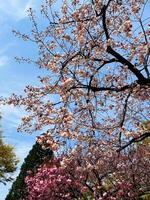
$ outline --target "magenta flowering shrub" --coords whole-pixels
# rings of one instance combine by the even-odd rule
[[[91,164],[87,163],[89,154],[87,153],[81,156],[81,152],[79,152],[79,147],[72,153],[56,158],[54,158],[50,161],[43,164],[38,170],[36,174],[31,174],[25,179],[28,189],[28,195],[27,200],[67,200],[77,199],[84,200],[124,200],[136,200],[148,189],[150,184],[149,173],[149,154],[147,154],[149,147],[142,144],[137,147],[136,152],[135,150],[131,150],[125,154],[117,154],[107,155],[107,159],[103,157],[103,153],[96,166],[91,159]],[[143,171],[143,166],[145,167],[145,171]],[[97,152],[93,152],[94,156]],[[144,150],[144,145],[146,149]]]
[[[63,159],[61,158],[56,158],[54,159],[48,163],[44,164],[40,167],[35,175],[36,176],[30,175],[26,178],[26,183],[28,187],[29,194],[27,198],[27,200],[58,200],[62,199],[66,200],[70,200],[73,198],[79,197],[83,195],[82,193],[87,192],[87,187],[83,187],[82,184],[83,176],[80,176],[77,180],[75,176],[73,169],[75,166],[72,165],[72,170],[70,166],[70,172],[68,171],[67,173],[67,166],[63,167]]]

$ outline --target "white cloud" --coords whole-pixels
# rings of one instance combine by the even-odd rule
[[[2,120],[8,125],[4,127],[8,128],[6,129],[17,128],[21,121],[21,118],[25,115],[25,111],[23,109],[16,107],[8,105],[1,105],[0,108],[0,110],[2,114]]]
[[[36,2],[35,4],[35,0],[4,0],[6,1],[1,1],[0,4],[0,13],[1,11],[0,21],[7,20],[3,17],[5,16],[6,18],[10,18],[18,21],[22,19],[27,16],[27,13],[26,12],[29,7],[33,7],[38,3]]]
[[[8,64],[9,60],[10,60],[8,56],[6,55],[5,54],[9,48],[12,48],[14,44],[11,42],[8,44],[6,44],[1,47],[3,48],[0,48],[0,68],[2,66],[6,66]]]
[[[2,55],[1,57],[0,55],[0,67],[3,66],[4,66],[8,63],[9,59],[7,56]]]

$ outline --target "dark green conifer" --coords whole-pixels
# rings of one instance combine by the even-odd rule
[[[49,149],[43,149],[41,145],[40,144],[36,142],[33,146],[28,155],[25,159],[24,162],[21,167],[20,172],[18,176],[14,182],[11,189],[10,190],[5,200],[23,200],[27,195],[27,188],[25,182],[25,178],[28,174],[30,172],[34,173],[36,171],[37,167],[43,163],[45,159],[49,159],[52,158],[53,154],[53,152]]]

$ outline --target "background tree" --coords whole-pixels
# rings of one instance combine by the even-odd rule
[[[61,1],[46,0],[41,7],[41,13],[45,20],[42,27],[38,26],[35,14],[32,9],[29,9],[29,14],[32,25],[31,35],[22,34],[18,31],[13,31],[16,35],[30,41],[36,43],[39,50],[39,58],[35,61],[24,58],[18,61],[24,61],[33,62],[41,68],[46,68],[48,71],[48,75],[44,77],[39,77],[40,82],[39,86],[26,86],[24,97],[13,94],[9,99],[4,99],[5,103],[17,105],[23,105],[29,114],[22,119],[22,123],[18,130],[24,130],[30,133],[43,128],[48,128],[44,135],[38,138],[38,142],[45,144],[59,155],[63,153],[68,154],[70,159],[74,160],[78,154],[82,161],[80,171],[87,170],[89,173],[85,184],[93,191],[94,199],[105,199],[130,198],[130,192],[134,191],[132,198],[137,200],[137,196],[143,188],[147,188],[146,183],[142,180],[149,180],[149,175],[142,172],[149,168],[149,145],[139,143],[150,136],[149,129],[143,129],[141,126],[145,120],[150,122],[150,114],[149,110],[150,100],[150,61],[149,57],[150,51],[150,29],[149,18],[145,18],[146,14],[146,10],[149,6],[149,1],[141,0],[123,0],[118,2],[117,0],[108,0],[104,1],[100,0],[83,1],[77,0],[65,1]],[[101,189],[105,181],[115,175],[115,183],[113,178],[111,187],[106,191]],[[137,163],[141,151],[143,157],[139,161],[140,181],[136,175]],[[121,193],[117,194],[116,188],[123,187]],[[59,1],[60,11],[56,10]],[[129,180],[126,180],[126,171],[128,174]],[[140,189],[137,185],[137,178],[140,184]],[[125,183],[119,181],[122,178]],[[135,158],[133,163],[131,157]],[[145,165],[141,165],[144,161]],[[126,185],[126,189],[122,186]],[[129,194],[125,194],[127,190]]]
[[[51,159],[53,154],[51,150],[49,149],[43,149],[39,143],[35,143],[30,151],[28,155],[25,159],[24,162],[21,167],[20,172],[18,176],[14,182],[11,189],[10,189],[9,193],[6,198],[6,200],[24,200],[27,195],[27,187],[25,181],[26,176],[30,173],[35,173],[37,167],[39,167],[45,160],[46,159]]]
[[[4,143],[2,137],[2,132],[0,129],[0,182],[6,184],[6,182],[10,181],[12,180],[11,175],[16,169],[16,164],[17,166],[18,161],[14,152],[14,148],[10,145]],[[0,118],[1,120],[1,116]]]

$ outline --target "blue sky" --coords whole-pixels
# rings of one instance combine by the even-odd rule
[[[1,0],[0,3],[0,57],[0,96],[4,96],[6,97],[13,93],[21,94],[25,86],[30,84],[35,85],[37,84],[37,77],[42,71],[35,66],[26,64],[17,64],[14,58],[16,56],[25,56],[36,57],[36,48],[31,43],[27,43],[15,37],[12,33],[12,29],[20,30],[23,32],[30,32],[30,24],[29,20],[27,16],[26,10],[30,7],[37,9],[40,7],[41,0],[7,0],[3,1]],[[21,116],[23,116],[24,111],[20,108],[15,108],[11,106],[1,106],[0,110],[2,114],[2,119],[1,123],[3,132],[3,136],[6,142],[13,145],[15,149],[16,154],[20,161],[17,171],[14,176],[16,176],[19,172],[19,167],[23,161],[24,158],[28,153],[35,140],[35,134],[31,135],[27,135],[26,133],[17,133],[16,129],[20,121]],[[7,194],[11,184],[7,184],[7,186],[0,185],[0,200],[4,200]]]

